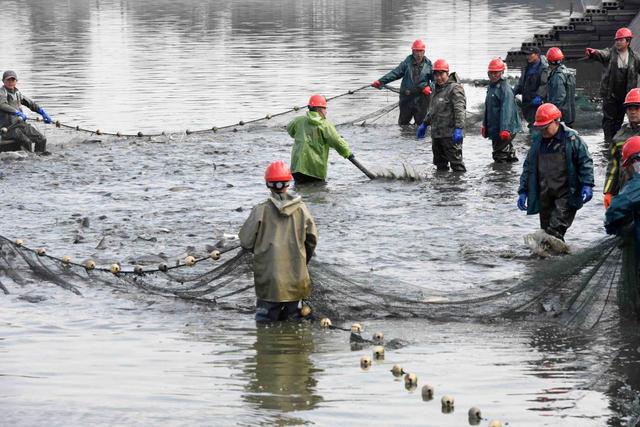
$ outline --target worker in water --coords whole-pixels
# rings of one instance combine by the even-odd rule
[[[614,136],[623,123],[625,111],[623,103],[625,96],[631,89],[636,87],[638,80],[637,75],[640,70],[640,59],[630,47],[633,34],[628,28],[621,28],[616,31],[614,47],[600,50],[591,48],[587,48],[585,53],[587,57],[602,63],[605,67],[602,76],[600,87],[600,94],[603,100],[603,113],[602,126],[606,144],[612,144]]]
[[[532,128],[537,108],[543,103],[547,93],[548,65],[546,57],[542,55],[539,47],[533,46],[525,49],[524,51],[527,55],[527,63],[514,90],[515,95],[522,95],[522,112],[524,117],[528,123],[530,129]]]
[[[44,109],[35,102],[24,95],[16,88],[18,80],[17,75],[14,71],[5,71],[2,77],[3,85],[0,89],[0,127],[7,129],[6,134],[2,135],[2,139],[11,139],[16,141],[21,145],[23,149],[41,154],[50,154],[46,149],[46,138],[34,127],[27,123],[27,116],[22,110],[22,105],[41,115],[44,122],[48,124],[53,122]]]
[[[419,126],[416,134],[418,139],[425,138],[427,127],[431,126],[433,162],[436,166],[438,171],[444,171],[449,170],[449,164],[453,171],[462,172],[467,171],[463,161],[462,147],[466,114],[466,98],[464,89],[455,72],[449,74],[449,64],[443,58],[435,61],[433,68],[435,87],[425,120]]]
[[[576,81],[575,73],[563,64],[564,56],[563,52],[557,47],[552,47],[547,51],[546,55],[549,65],[546,102],[554,104],[562,113],[563,122],[568,126],[572,125],[575,119],[576,111],[575,99]]]
[[[303,301],[311,295],[311,282],[307,265],[313,254],[318,240],[318,233],[312,215],[300,197],[288,193],[289,184],[293,177],[287,164],[282,161],[274,161],[268,165],[265,174],[265,182],[271,193],[269,198],[253,208],[248,218],[240,229],[239,236],[241,247],[254,253],[253,265],[255,290],[257,298],[255,319],[259,322],[268,322],[291,319],[300,319],[309,315],[308,308]]]
[[[348,145],[338,133],[335,127],[327,118],[327,102],[324,96],[316,94],[310,97],[308,104],[308,113],[304,116],[297,117],[288,124],[287,129],[290,136],[294,138],[294,143],[291,155],[291,167],[296,185],[315,182],[324,182],[327,175],[329,148],[334,148],[343,158],[351,159],[353,155]]]
[[[610,156],[605,177],[604,192],[604,203],[605,209],[609,207],[613,196],[617,195],[627,180],[627,175],[621,165],[621,160],[622,150],[625,143],[630,137],[640,135],[640,88],[634,88],[629,91],[624,100],[624,105],[629,123],[623,125],[613,138],[613,143],[610,149]]]
[[[412,117],[416,125],[422,123],[429,107],[429,97],[431,93],[431,89],[430,85],[433,79],[432,70],[432,63],[425,55],[426,45],[422,40],[418,39],[413,42],[412,47],[412,54],[408,56],[393,70],[386,74],[378,80],[374,81],[371,86],[380,89],[385,85],[402,77],[399,95],[399,114],[398,125],[406,125],[410,124]]]
[[[621,281],[618,285],[618,301],[620,309],[623,314],[631,314],[640,319],[640,136],[633,136],[626,140],[622,149],[622,165],[629,178],[626,184],[621,190],[619,194],[613,197],[605,215],[605,228],[607,233],[619,235],[623,237],[622,252],[622,262]]]
[[[520,210],[527,211],[528,215],[539,214],[541,229],[551,236],[564,240],[564,235],[572,223],[578,210],[592,198],[594,185],[593,164],[587,147],[576,132],[561,122],[561,111],[552,103],[545,103],[538,108],[534,125],[540,131],[533,134],[531,147],[524,162],[518,191],[519,195],[517,205]]]
[[[489,62],[488,69],[489,84],[485,100],[485,109],[481,132],[483,138],[490,138],[492,142],[492,156],[495,162],[500,163],[519,161],[512,143],[516,134],[522,130],[513,91],[504,78],[505,64],[500,58],[494,58]]]

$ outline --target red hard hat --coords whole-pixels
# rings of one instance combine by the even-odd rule
[[[327,108],[327,103],[326,99],[323,95],[315,94],[310,97],[308,104],[309,107],[320,107]]]
[[[615,34],[615,39],[630,38],[634,37],[631,31],[631,30],[625,27],[618,29]]]
[[[505,68],[505,64],[501,58],[494,58],[489,62],[488,69],[489,72],[493,72],[504,71],[506,67]]]
[[[265,182],[287,182],[293,179],[289,166],[283,161],[279,160],[273,162],[269,164],[265,171]]]
[[[631,105],[640,105],[640,88],[635,88],[630,90],[626,96],[624,101],[624,105],[625,107]]]
[[[627,139],[624,144],[622,151],[622,158],[623,166],[628,166],[631,161],[637,158],[640,153],[640,136],[634,136]]]
[[[449,72],[449,65],[446,60],[442,59],[437,59],[434,63],[433,67],[433,71],[444,71]]]
[[[564,59],[564,55],[560,48],[556,47],[552,47],[547,51],[546,55],[549,62],[556,62],[561,61]]]
[[[562,115],[561,111],[552,103],[544,103],[538,107],[535,115],[535,119],[534,126],[539,127],[543,127],[558,119],[560,119]]]
[[[422,50],[422,51],[426,50],[426,46],[424,42],[422,40],[418,39],[417,39],[413,42],[412,46],[412,50]]]

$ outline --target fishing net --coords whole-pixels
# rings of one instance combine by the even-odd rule
[[[423,318],[440,321],[493,321],[499,319],[523,319],[542,316],[558,320],[573,327],[591,328],[613,313],[622,259],[618,238],[607,238],[576,254],[541,261],[538,268],[511,286],[499,282],[481,292],[469,291],[457,294],[455,300],[440,292],[386,277],[360,273],[330,266],[314,259],[309,266],[313,284],[313,293],[310,300],[317,316],[326,316],[336,320],[383,318]],[[19,287],[26,283],[25,273],[80,295],[83,287],[92,284],[106,285],[129,292],[133,290],[161,296],[173,297],[215,305],[221,309],[229,309],[245,312],[253,311],[252,255],[231,243],[218,249],[220,260],[214,262],[209,255],[194,259],[191,266],[180,260],[173,266],[138,266],[113,273],[111,268],[95,267],[89,270],[86,264],[70,262],[0,237],[0,288],[6,293],[12,292],[8,285],[9,280]]]

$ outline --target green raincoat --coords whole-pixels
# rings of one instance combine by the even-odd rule
[[[491,83],[488,88],[485,100],[485,111],[483,121],[483,125],[487,132],[487,137],[494,139],[500,139],[499,133],[504,130],[509,131],[511,135],[515,135],[522,130],[521,124],[513,91],[504,78],[502,78],[495,83]]]
[[[297,301],[309,297],[311,292],[311,284],[307,264],[314,252],[319,237],[313,218],[300,196],[293,196],[288,193],[272,193],[270,198],[255,206],[240,230],[239,235],[241,246],[254,253],[254,278],[256,297],[262,300],[273,302],[286,302]]]
[[[334,125],[328,120],[323,118],[318,112],[308,111],[306,116],[297,117],[288,124],[287,129],[290,136],[294,138],[294,143],[291,155],[291,173],[299,172],[305,175],[325,180],[327,175],[327,166],[330,147],[334,148],[342,157],[347,158],[352,154],[348,145],[338,133]]]
[[[558,67],[549,67],[549,74],[547,88],[548,90],[547,101],[555,105],[562,112],[562,121],[566,123],[573,123],[576,115],[575,92],[575,86],[576,82],[575,75],[575,70],[570,69],[561,63]]]

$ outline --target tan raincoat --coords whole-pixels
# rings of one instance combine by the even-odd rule
[[[254,279],[256,295],[258,299],[274,302],[285,302],[296,301],[309,297],[311,292],[311,282],[307,268],[307,264],[313,254],[317,243],[318,235],[315,223],[308,209],[300,196],[293,196],[287,193],[273,193],[270,198],[254,207],[250,215],[241,228],[239,236],[242,247],[254,253]]]

